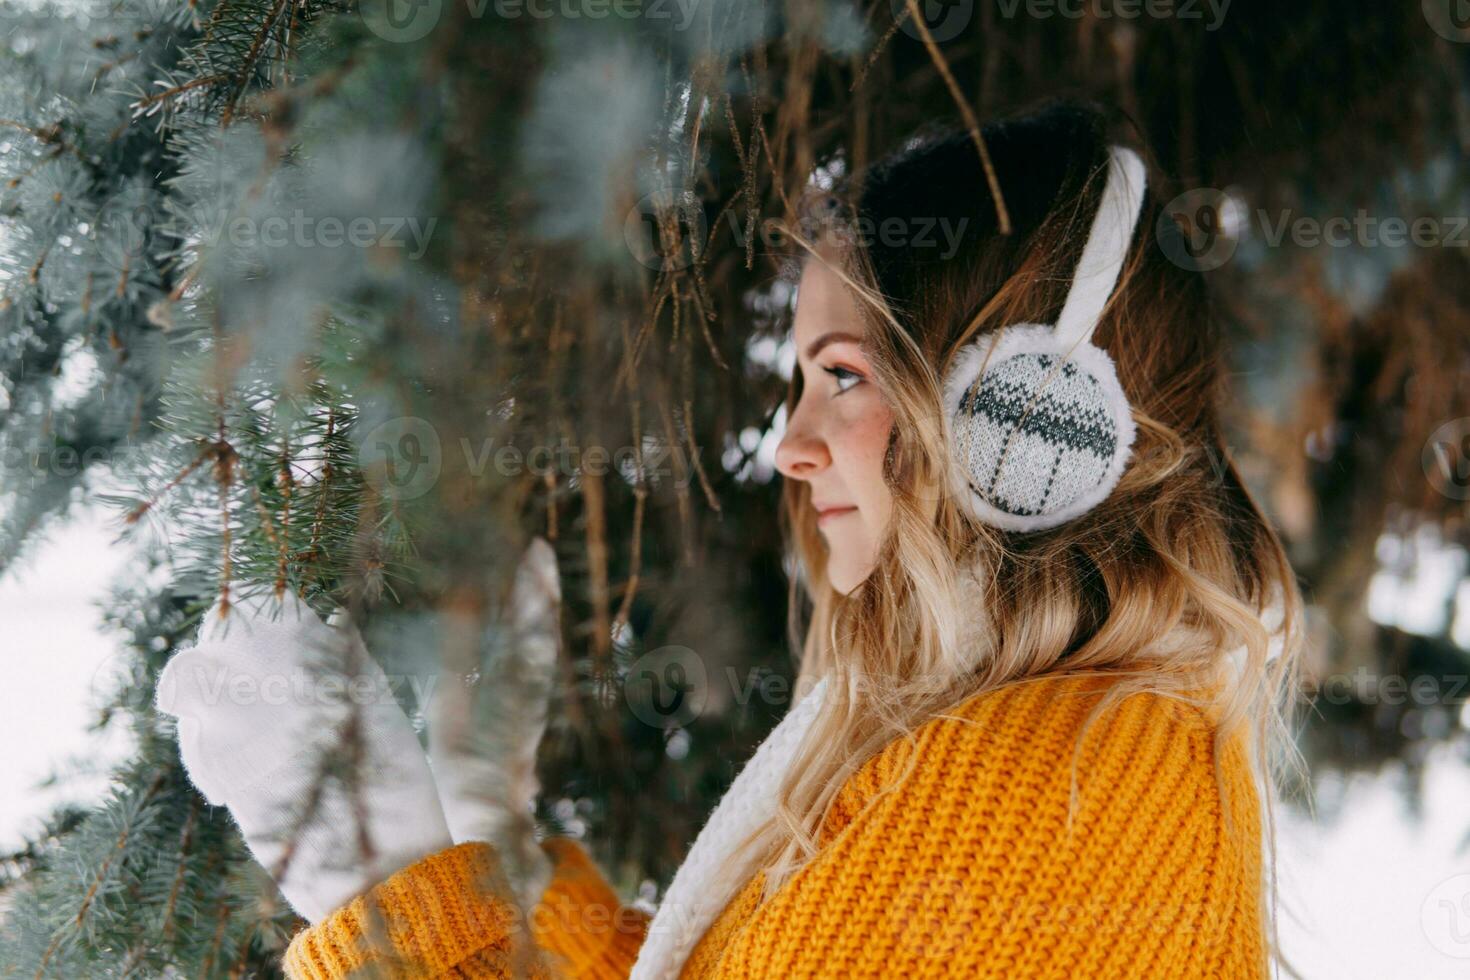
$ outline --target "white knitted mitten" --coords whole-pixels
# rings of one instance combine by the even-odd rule
[[[561,588],[555,552],[549,543],[538,536],[527,548],[517,569],[507,624],[498,624],[504,643],[489,637],[490,654],[476,674],[466,679],[453,674],[441,679],[432,696],[428,712],[430,758],[447,822],[456,843],[477,839],[495,845],[508,878],[523,909],[533,908],[551,879],[551,862],[536,840],[533,813],[539,786],[535,766],[538,747],[544,732],[557,661]]]
[[[175,655],[161,672],[154,699],[158,710],[177,717],[180,755],[192,781],[211,804],[228,806],[256,860],[270,872],[294,910],[313,923],[403,867],[452,843],[423,749],[380,666],[368,654],[357,631],[339,613],[328,626],[292,592],[281,601],[262,596],[237,600],[225,616],[218,602],[201,623],[198,645]],[[318,776],[325,748],[343,748],[336,772],[358,775],[357,791],[350,794],[346,778]],[[356,711],[357,738],[343,740],[340,733]],[[315,786],[321,793],[308,819],[306,811]],[[279,864],[294,840],[294,847],[283,872]],[[361,749],[354,765],[348,747]]]

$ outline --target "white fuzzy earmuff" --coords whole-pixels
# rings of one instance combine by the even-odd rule
[[[1056,324],[1008,325],[959,351],[945,377],[943,414],[952,458],[951,488],[978,521],[1006,530],[1026,532],[1052,528],[1083,514],[1105,499],[1117,484],[1130,457],[1136,429],[1112,359],[1089,341],[1116,286],[1140,214],[1146,185],[1146,170],[1136,152],[1114,145],[1103,196],[1081,256],[1072,285]]]

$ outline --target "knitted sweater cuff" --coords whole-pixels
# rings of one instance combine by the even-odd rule
[[[337,980],[372,962],[388,977],[437,977],[458,975],[468,963],[509,957],[513,937],[520,933],[516,906],[500,897],[499,890],[505,886],[493,846],[473,840],[441,850],[406,867],[294,937],[285,954],[282,967],[292,980]]]
[[[548,838],[541,845],[554,862],[554,875],[538,906],[532,912],[532,929],[536,943],[564,973],[579,976],[626,976],[646,936],[651,916],[636,907],[624,905],[583,846],[570,838]]]

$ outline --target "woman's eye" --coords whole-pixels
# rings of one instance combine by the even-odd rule
[[[843,367],[838,366],[822,368],[825,372],[837,379],[839,393],[845,392],[863,380],[863,376]]]

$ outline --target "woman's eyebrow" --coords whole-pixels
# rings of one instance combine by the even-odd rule
[[[832,331],[818,337],[808,346],[805,357],[809,360],[815,358],[820,351],[831,343],[844,342],[861,343],[862,338],[847,332],[837,331]]]

